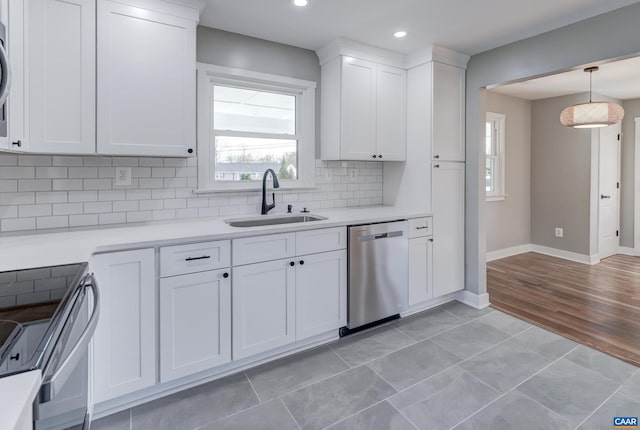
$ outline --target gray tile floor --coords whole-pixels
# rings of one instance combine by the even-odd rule
[[[492,309],[479,310],[454,302],[367,332],[345,338],[332,344],[169,396],[96,421],[92,428],[96,430],[216,430],[232,429],[251,430],[325,429],[338,430],[484,429],[488,430],[535,429],[611,429],[613,416],[640,416],[640,373],[638,368]]]

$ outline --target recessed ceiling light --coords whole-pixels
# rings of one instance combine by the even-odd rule
[[[293,0],[293,4],[300,7],[305,6],[309,3],[308,2],[307,0]]]
[[[406,36],[407,34],[407,32],[405,31],[398,31],[394,33],[394,36],[397,38],[402,38]]]

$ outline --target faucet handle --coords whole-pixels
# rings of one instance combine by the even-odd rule
[[[288,204],[287,209],[287,213],[292,213],[292,208],[294,207],[290,204]]]

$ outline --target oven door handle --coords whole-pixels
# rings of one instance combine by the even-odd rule
[[[86,350],[93,335],[99,318],[100,298],[99,290],[95,278],[92,274],[88,274],[84,281],[84,288],[91,288],[93,295],[93,306],[92,313],[82,333],[74,346],[67,356],[55,372],[47,382],[49,386],[47,390],[50,398],[54,397],[57,392],[63,385],[73,371]]]

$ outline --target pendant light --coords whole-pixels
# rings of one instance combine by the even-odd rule
[[[602,101],[592,102],[592,73],[599,70],[599,66],[585,68],[583,72],[588,72],[590,77],[589,102],[570,106],[564,109],[560,116],[560,121],[563,125],[575,128],[589,128],[604,127],[621,122],[624,116],[624,111],[622,107],[615,103]]]

